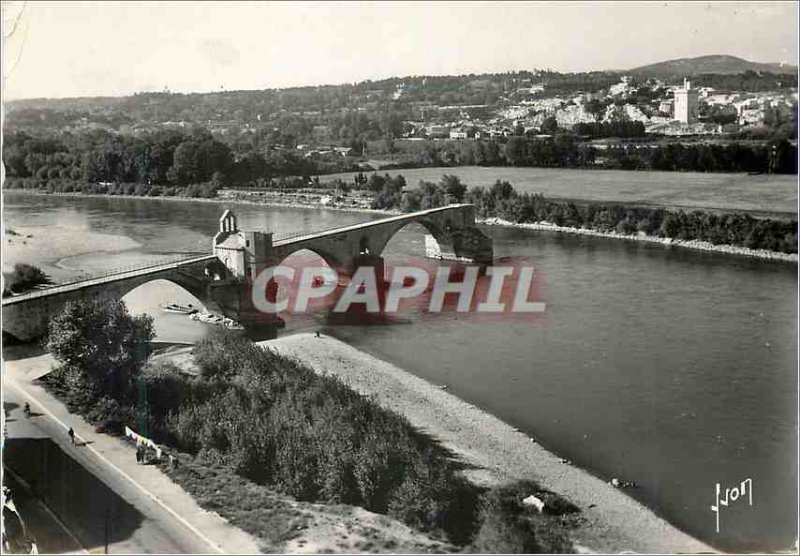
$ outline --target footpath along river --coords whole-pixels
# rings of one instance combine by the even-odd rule
[[[788,550],[797,539],[797,376],[796,265],[628,241],[488,226],[497,257],[522,257],[536,265],[546,312],[541,318],[526,322],[513,319],[479,319],[453,315],[410,314],[407,324],[363,326],[326,325],[324,314],[290,318],[281,334],[319,329],[436,384],[448,384],[450,392],[485,409],[532,436],[562,456],[604,478],[617,477],[640,485],[629,493],[679,527],[722,550]],[[380,217],[375,214],[123,198],[84,198],[5,195],[5,226],[22,235],[6,237],[3,266],[23,261],[38,265],[60,280],[86,272],[91,274],[183,252],[207,253],[223,208],[234,208],[242,228],[273,230],[276,234],[326,228]],[[159,341],[194,341],[210,331],[209,326],[157,311],[160,300],[192,301],[186,292],[162,282],[143,286],[125,297],[131,309],[155,315]],[[753,506],[740,502],[722,509],[720,533],[715,532],[715,483],[730,487],[747,478],[753,479]],[[404,228],[389,244],[386,258],[399,260],[424,253],[423,229],[415,225]]]

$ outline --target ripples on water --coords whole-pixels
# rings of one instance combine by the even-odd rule
[[[618,477],[641,485],[632,494],[687,531],[725,550],[788,549],[797,537],[797,483],[796,266],[630,242],[489,227],[498,257],[528,257],[541,272],[546,314],[533,323],[497,319],[489,322],[452,315],[411,315],[412,325],[331,327],[329,333],[436,383],[447,383],[453,393],[492,412],[578,464],[606,478]],[[207,253],[224,205],[120,199],[78,199],[7,196],[6,225],[39,226],[56,234],[62,221],[94,232],[130,236],[142,246],[113,256],[71,252],[63,264],[103,270],[137,259],[187,251]],[[377,216],[344,212],[234,206],[241,227],[273,230],[276,234],[348,224]],[[125,298],[134,310],[155,312],[158,339],[193,341],[209,331],[206,325],[157,311],[157,302],[168,299],[184,303],[197,301],[179,288],[150,283]],[[721,534],[714,532],[714,483],[733,484],[747,477],[753,478],[754,505],[723,508]],[[422,254],[422,227],[408,226],[391,241],[385,254],[389,260]],[[291,317],[283,333],[320,328],[324,317]]]

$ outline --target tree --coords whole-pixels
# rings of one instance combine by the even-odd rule
[[[152,319],[149,315],[131,316],[122,300],[95,299],[86,301],[72,301],[67,303],[62,311],[53,318],[49,325],[46,347],[64,366],[80,371],[92,381],[94,385],[113,397],[120,396],[127,391],[151,353],[150,341],[154,338]]]
[[[456,202],[461,202],[467,190],[467,186],[463,184],[458,176],[445,174],[440,181],[440,186],[446,194],[451,196]]]
[[[502,181],[498,179],[492,186],[490,189],[490,193],[495,199],[500,200],[508,199],[515,195],[515,191],[512,185],[507,181]]]
[[[233,166],[233,158],[229,147],[215,139],[208,132],[197,131],[192,137],[182,143],[175,149],[173,164],[168,173],[167,177],[176,183],[182,185],[193,183],[201,183],[209,181],[216,170],[224,174],[229,174]]]
[[[541,126],[541,133],[546,134],[553,134],[558,131],[558,124],[556,118],[553,116],[548,116],[543,122]]]
[[[518,136],[511,136],[506,143],[504,153],[507,163],[511,165],[523,165],[527,159],[527,141],[524,137]]]

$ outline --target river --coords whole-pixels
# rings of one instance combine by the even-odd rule
[[[542,318],[524,322],[512,319],[474,319],[453,315],[412,314],[407,324],[364,326],[326,325],[321,316],[290,318],[282,334],[318,328],[437,384],[447,384],[453,393],[520,428],[562,456],[606,479],[614,477],[637,483],[631,494],[680,528],[721,549],[735,551],[788,549],[797,539],[797,379],[797,265],[634,242],[497,227],[483,227],[493,239],[496,257],[523,257],[536,265],[546,311]],[[207,252],[223,208],[235,209],[241,229],[267,229],[279,233],[324,228],[378,218],[374,215],[315,209],[296,209],[123,198],[46,197],[5,195],[5,226],[23,234],[7,245],[4,264],[27,257],[60,280],[83,272],[94,273],[181,252]],[[159,300],[192,301],[187,293],[163,282],[146,285],[125,296],[133,311],[154,313],[158,340],[193,341],[207,333],[210,326],[157,311]],[[753,505],[740,501],[722,509],[720,532],[715,532],[715,483],[730,487],[749,477],[753,481]],[[387,260],[423,254],[423,229],[417,225],[405,227],[387,246]]]

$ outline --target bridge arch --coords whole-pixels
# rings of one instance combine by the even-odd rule
[[[168,282],[184,290],[202,303],[207,295],[206,289],[188,280],[183,280],[179,277],[169,276],[153,276],[142,280],[132,281],[126,281],[120,284],[120,287],[113,289],[115,290],[110,297],[114,297],[121,299],[131,293],[140,288],[157,281],[161,281]]]
[[[314,259],[321,259],[324,264],[333,269],[337,269],[342,264],[339,259],[312,245],[307,246],[300,246],[296,249],[286,253],[279,260],[275,260],[273,266],[289,266],[298,269],[315,263]]]
[[[116,276],[100,277],[70,284],[58,285],[39,292],[34,292],[3,300],[3,330],[12,336],[23,341],[33,340],[45,333],[51,317],[61,311],[67,302],[94,299],[121,299],[130,292],[140,286],[158,279],[166,280],[185,290],[211,310],[218,310],[217,301],[210,289],[215,281],[224,286],[228,271],[214,256],[208,256],[126,272]]]
[[[201,291],[192,285],[183,281],[171,279],[168,277],[157,277],[145,282],[141,283],[130,288],[126,292],[120,291],[120,299],[126,302],[125,298],[141,289],[150,287],[154,287],[160,282],[157,287],[161,288],[164,283],[171,285],[175,288],[175,295],[181,290],[190,296],[195,300],[191,302],[193,307],[199,310],[205,308],[209,302],[205,290]],[[173,299],[159,299],[159,301],[171,301],[175,298],[172,292],[167,292],[166,295],[172,295]],[[125,303],[130,306],[130,303]]]
[[[381,233],[374,236],[367,236],[373,238],[368,240],[371,254],[377,255],[381,255],[390,241],[403,229],[407,226],[413,224],[419,224],[435,239],[441,249],[447,250],[452,247],[449,237],[448,222],[443,226],[433,220],[425,218],[419,218],[417,219],[410,219],[401,221],[391,226],[387,226]]]
[[[320,258],[331,268],[338,271],[348,268],[349,261],[343,259],[341,255],[334,254],[332,251],[319,244],[320,242],[310,241],[293,245],[291,249],[285,249],[275,250],[274,257],[267,266],[275,266],[284,265],[285,261],[293,257],[300,257],[312,255]]]

